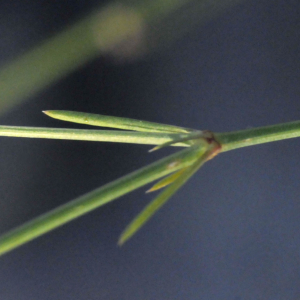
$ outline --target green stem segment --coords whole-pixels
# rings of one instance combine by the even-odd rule
[[[15,137],[34,138],[55,139],[72,140],[91,141],[112,142],[125,143],[144,144],[155,145],[164,143],[178,138],[182,136],[181,134],[162,133],[150,132],[136,132],[128,131],[106,130],[95,130],[73,129],[50,128],[28,127],[6,126],[0,126],[0,136]],[[177,143],[176,146],[186,146],[186,144],[181,143]]]
[[[153,132],[140,132],[109,130],[94,130],[72,129],[48,128],[30,127],[0,126],[0,136],[34,138],[57,139],[72,140],[95,141],[115,142],[126,143],[144,144],[157,145],[168,142],[172,140],[180,138],[184,136],[184,134],[177,134]],[[221,133],[215,133],[214,135],[216,139],[222,146],[222,152],[228,151],[244,147],[297,137],[300,137],[300,121],[291,122],[237,131]],[[179,143],[175,146],[188,146],[185,144]]]
[[[5,110],[19,103],[26,98],[34,95],[57,80],[63,77],[97,56],[100,51],[95,41],[94,33],[92,29],[97,15],[95,14],[80,21],[75,25],[66,29],[62,32],[51,38],[33,50],[15,59],[13,62],[2,67],[0,71],[0,111]]]
[[[215,133],[215,137],[218,142],[222,145],[222,152],[233,150],[239,148],[281,140],[298,137],[300,137],[300,121],[295,121],[293,122],[283,123],[274,125],[261,127],[231,132],[223,133]]]

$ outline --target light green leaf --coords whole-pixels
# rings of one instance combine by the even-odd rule
[[[184,168],[164,178],[151,187],[150,189],[145,192],[148,193],[156,191],[170,184],[175,181],[178,177],[180,177],[182,173],[187,169],[185,168]]]
[[[158,209],[162,207],[177,190],[202,166],[211,155],[215,149],[214,146],[211,146],[206,150],[201,147],[198,153],[198,159],[189,167],[180,176],[153,200],[146,207],[125,229],[121,235],[118,242],[119,245],[122,245],[136,233],[154,214]]]
[[[168,142],[158,145],[155,147],[149,150],[148,152],[153,152],[162,148],[173,145],[180,142],[185,142],[193,140],[198,139],[198,144],[201,142],[203,145],[206,144],[205,140],[203,139],[199,139],[204,136],[203,135],[202,131],[196,131],[182,137],[179,137]]]
[[[89,125],[105,127],[116,128],[120,129],[137,131],[148,132],[154,132],[177,133],[187,133],[193,130],[190,129],[169,125],[138,120],[127,118],[108,116],[96,114],[79,112],[59,110],[49,110],[47,111],[43,111],[45,114],[53,118],[65,121]]]

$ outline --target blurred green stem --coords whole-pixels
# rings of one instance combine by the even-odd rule
[[[144,5],[142,0],[134,4],[137,6],[132,8],[123,6],[119,3],[113,3],[105,7],[101,10],[97,10],[78,22],[74,25],[70,26],[60,33],[11,62],[1,67],[0,74],[0,111],[6,110],[40,91],[54,82],[62,78],[87,62],[95,58],[100,54],[109,51],[125,40],[140,34],[140,30],[144,30],[144,22],[150,22],[157,12],[161,10],[166,13],[173,8],[183,4],[188,0],[177,0],[175,1],[167,1],[165,6],[161,4],[165,1],[157,1],[151,5],[148,4]]]
[[[152,50],[177,38],[190,29],[193,25],[209,18],[242,0],[219,0],[215,1],[207,0],[198,1],[192,0],[122,0],[118,2],[112,2],[107,6],[93,12],[84,18],[33,49],[1,67],[0,72],[0,112],[5,111],[29,97],[34,95],[83,65],[87,62],[95,59],[98,55],[107,54],[125,59]],[[192,11],[195,15],[191,18]]]
[[[57,80],[63,77],[96,56],[99,50],[96,45],[90,23],[94,21],[95,15],[91,17],[86,18],[53,37],[31,51],[17,58],[11,63],[1,68],[0,73],[0,110],[2,111],[11,107],[17,104],[26,98],[32,96]]]

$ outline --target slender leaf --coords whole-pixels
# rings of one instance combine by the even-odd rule
[[[184,168],[164,178],[151,187],[150,189],[145,192],[148,193],[156,191],[170,184],[175,181],[178,177],[180,177],[182,173],[187,169],[185,168]]]
[[[49,110],[44,112],[45,114],[53,118],[65,121],[89,125],[105,127],[116,128],[120,129],[147,132],[154,132],[177,133],[187,133],[193,130],[190,129],[169,125],[126,118],[116,117],[90,113],[76,112],[72,111],[56,110]]]
[[[185,142],[190,141],[194,139],[198,139],[201,137],[203,137],[203,135],[202,131],[197,131],[195,132],[194,132],[182,137],[179,137],[168,142],[166,142],[162,144],[158,145],[155,147],[149,150],[148,152],[153,152],[162,148],[173,145],[180,142]],[[205,140],[202,139],[201,142],[205,143]]]
[[[125,229],[121,235],[118,242],[119,245],[122,245],[136,233],[154,214],[158,209],[162,207],[177,190],[198,170],[207,160],[212,154],[215,150],[214,146],[210,146],[206,151],[202,148],[200,148],[200,152],[198,152],[198,159],[191,166],[187,168],[183,174],[179,177],[153,200],[146,207]]]
[[[179,169],[191,165],[197,158],[199,154],[198,147],[194,146],[180,151],[129,174],[123,177],[105,185],[72,201],[53,210],[15,229],[0,237],[0,255],[5,253],[64,224],[101,206],[118,198],[123,195]]]

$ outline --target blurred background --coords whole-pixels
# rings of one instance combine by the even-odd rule
[[[98,49],[71,71],[63,73],[42,88],[31,89],[24,97],[7,98],[0,115],[1,125],[78,128],[88,127],[54,120],[42,114],[42,110],[59,109],[80,111],[139,119],[219,132],[268,125],[300,119],[300,2],[295,0],[201,1],[186,0],[126,1],[17,1],[0,1],[0,69],[87,16],[97,11],[101,29],[114,27],[116,38],[104,44],[99,33]],[[131,300],[150,299],[209,299],[247,300],[254,299],[300,299],[300,293],[300,158],[299,153],[300,139],[292,139],[224,153],[204,166],[136,236],[121,248],[117,247],[118,236],[129,222],[156,195],[144,193],[146,186],[27,244],[0,258],[0,300],[48,299],[117,299]],[[0,229],[2,233],[87,192],[152,162],[170,152],[169,148],[148,155],[149,146],[105,143],[11,138],[1,137],[0,158]],[[20,81],[16,79],[14,83],[16,90]],[[107,37],[114,36],[108,29]]]

